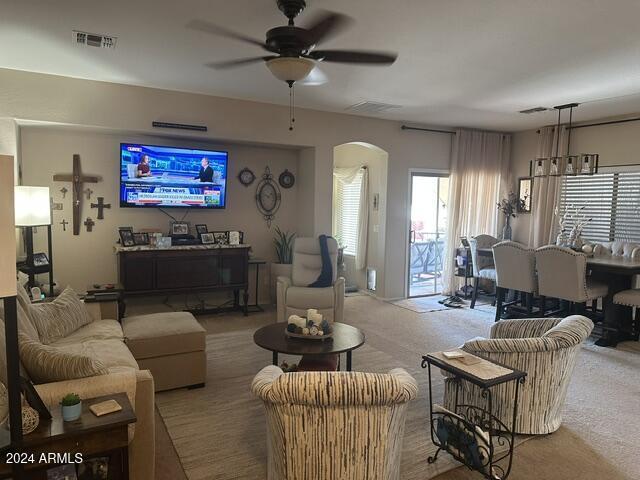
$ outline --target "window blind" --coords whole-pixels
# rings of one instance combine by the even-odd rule
[[[361,187],[363,175],[360,171],[356,176],[353,182],[346,184],[338,180],[334,180],[334,202],[335,206],[334,229],[334,236],[340,240],[345,247],[344,253],[348,255],[356,255],[358,242],[358,229],[360,197]]]
[[[610,173],[601,173],[590,176],[563,177],[560,194],[559,213],[563,216],[565,212],[584,207],[581,213],[592,220],[584,227],[582,237],[592,241],[612,241],[616,240],[633,241],[640,241],[640,172],[612,172]],[[566,227],[567,234],[573,226],[573,223],[569,221]]]

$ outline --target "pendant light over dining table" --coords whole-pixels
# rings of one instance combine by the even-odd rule
[[[571,138],[573,114],[573,109],[580,105],[577,103],[570,103],[553,107],[558,111],[557,124],[555,128],[555,144],[554,155],[550,157],[537,158],[530,161],[530,176],[534,177],[563,176],[592,175],[598,172],[599,154],[595,153],[591,153],[571,154]],[[569,110],[569,120],[568,124],[565,128],[567,131],[567,147],[565,156],[560,155],[561,121],[561,115],[563,110]]]

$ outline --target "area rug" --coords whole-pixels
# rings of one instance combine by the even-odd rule
[[[208,362],[207,385],[203,389],[189,390],[184,389],[157,394],[156,402],[189,479],[265,479],[266,453],[266,430],[263,407],[249,392],[252,377],[271,360],[271,354],[254,345],[252,339],[254,329],[274,321],[274,311],[246,317],[234,316],[203,318],[202,323],[208,331],[207,342]],[[517,448],[511,478],[518,480],[548,479],[632,479],[640,467],[637,447],[639,443],[640,419],[637,413],[637,401],[640,390],[640,352],[635,351],[636,342],[629,348],[624,344],[617,349],[605,349],[589,345],[583,349],[569,391],[563,427],[556,433],[528,441]],[[465,480],[477,478],[477,474],[457,465],[448,455],[442,455],[434,465],[428,465],[426,459],[433,450],[427,431],[427,375],[420,365],[422,353],[455,347],[476,336],[487,336],[494,317],[489,311],[462,309],[419,314],[366,296],[345,299],[345,321],[361,328],[366,332],[366,344],[353,353],[353,370],[383,372],[396,367],[404,367],[416,378],[420,386],[419,398],[409,406],[400,477],[404,480],[425,480],[439,474],[438,480]],[[443,394],[442,379],[435,375],[434,398],[438,401]]]
[[[187,478],[174,445],[170,437],[165,424],[156,407],[155,412],[155,445],[156,451],[155,480],[187,480]]]
[[[443,310],[447,310],[449,308],[437,302],[447,297],[439,295],[435,295],[433,296],[404,299],[389,302],[396,306],[410,310],[417,313],[425,313]]]

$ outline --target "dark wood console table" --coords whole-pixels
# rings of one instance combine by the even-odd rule
[[[161,249],[148,246],[126,247],[116,247],[118,259],[119,282],[122,286],[125,297],[213,292],[218,291],[232,291],[234,295],[233,309],[241,309],[246,316],[248,312],[248,260],[249,245],[229,246],[205,245],[191,245],[189,246],[177,246],[166,249]],[[209,313],[209,310],[197,310],[192,313]],[[243,305],[240,304],[239,295],[243,291]]]

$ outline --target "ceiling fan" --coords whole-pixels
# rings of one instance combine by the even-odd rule
[[[291,88],[295,82],[311,85],[326,83],[326,77],[317,67],[317,62],[331,62],[367,65],[392,65],[398,56],[394,53],[373,51],[316,49],[317,45],[336,35],[352,23],[352,19],[342,14],[331,12],[322,13],[306,28],[296,26],[293,21],[306,7],[306,0],[277,0],[278,9],[288,18],[288,25],[273,28],[267,31],[265,42],[202,20],[192,20],[187,26],[188,28],[237,40],[257,46],[270,53],[266,55],[218,62],[208,62],[207,66],[214,69],[227,69],[264,61],[271,72],[275,77],[287,83]]]

